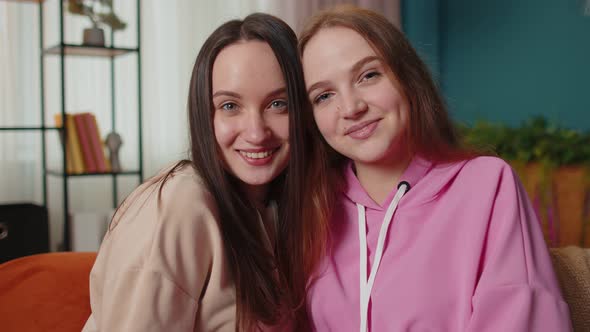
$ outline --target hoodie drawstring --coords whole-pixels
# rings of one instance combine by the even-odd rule
[[[400,200],[410,187],[407,182],[403,181],[398,185],[398,189],[387,210],[380,229],[374,260],[368,280],[367,277],[367,262],[368,258],[367,251],[366,226],[365,207],[357,202],[360,248],[360,332],[368,332],[367,322],[368,318],[368,307],[371,295],[371,291],[373,286],[378,268],[383,254],[385,238],[394,213]]]

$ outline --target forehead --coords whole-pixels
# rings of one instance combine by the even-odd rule
[[[358,61],[368,56],[376,56],[377,54],[373,48],[363,36],[354,30],[345,27],[335,26],[320,29],[314,36],[310,38],[305,47],[302,57],[305,73],[307,78],[312,72],[316,72],[336,66],[351,66]]]
[[[262,82],[273,85],[284,84],[284,81],[281,68],[272,49],[266,42],[256,40],[254,41],[240,41],[227,46],[219,52],[214,62],[212,70],[212,83],[213,89],[222,88],[227,89],[247,85],[255,85]]]

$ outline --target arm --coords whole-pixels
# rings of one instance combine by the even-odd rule
[[[195,188],[191,178],[178,176],[166,183],[162,195],[162,200],[158,201],[157,189],[144,203],[133,203],[104,243],[91,276],[91,300],[92,314],[84,331],[188,331],[206,329],[207,324],[214,322],[219,326],[233,324],[233,284],[225,272],[225,262],[221,237],[218,227],[214,204],[199,187]]]
[[[481,259],[481,273],[472,300],[473,313],[467,331],[572,331],[567,304],[563,300],[552,267],[550,259],[539,224],[526,193],[510,166],[505,165],[500,174],[493,208],[490,217],[487,239]]]
[[[174,283],[155,271],[143,270],[130,270],[121,272],[116,278],[104,284],[105,289],[99,301],[91,301],[92,313],[83,331],[193,331],[198,303],[187,294]]]

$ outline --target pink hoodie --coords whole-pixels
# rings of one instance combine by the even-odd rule
[[[470,161],[436,166],[420,158],[414,158],[400,179],[409,183],[411,188],[400,200],[386,235],[382,259],[377,271],[368,307],[368,330],[376,332],[389,331],[571,331],[567,304],[563,301],[539,224],[523,187],[509,165],[500,159],[492,157],[479,157]],[[380,228],[387,208],[398,190],[394,188],[382,207],[374,202],[364,190],[349,164],[345,172],[347,186],[336,207],[332,225],[332,250],[321,266],[309,292],[309,308],[315,330],[323,332],[334,331],[358,331],[360,324],[360,261],[358,202],[366,210],[367,278],[374,260]]]

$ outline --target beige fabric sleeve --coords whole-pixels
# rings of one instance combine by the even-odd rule
[[[169,179],[164,186],[160,201],[157,192],[149,187],[139,188],[142,192],[130,205],[116,226],[105,238],[90,277],[91,301],[92,313],[83,331],[235,331],[235,288],[226,261],[221,234],[218,225],[216,207],[211,197],[204,189],[197,176],[189,168]]]

